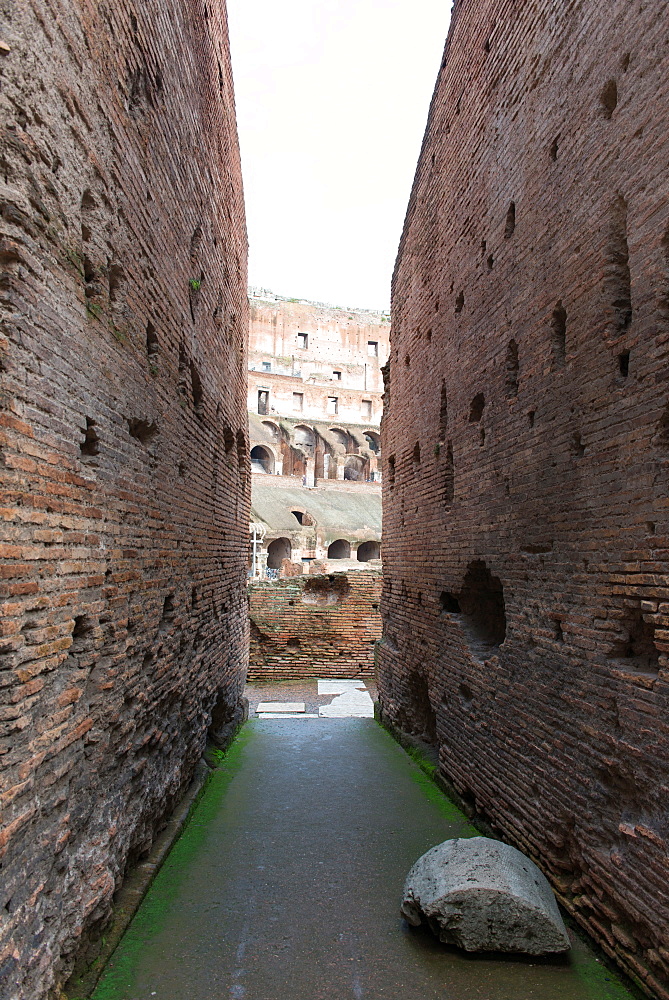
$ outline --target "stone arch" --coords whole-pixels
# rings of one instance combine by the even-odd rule
[[[349,436],[347,432],[340,428],[336,427],[331,427],[328,431],[337,444],[337,445],[348,451],[349,443]]]
[[[268,569],[280,569],[283,561],[286,559],[291,560],[292,550],[290,539],[284,537],[280,537],[270,542],[267,548],[267,565]]]
[[[350,559],[351,551],[350,543],[345,539],[337,539],[329,545],[327,555],[329,559]]]
[[[359,481],[366,479],[367,461],[362,456],[354,455],[347,455],[345,460],[344,471],[344,480]]]
[[[316,442],[316,435],[314,429],[305,424],[300,424],[294,427],[293,438],[294,444],[306,453],[311,457],[315,448]]]
[[[356,554],[358,562],[364,562],[380,558],[380,543],[376,540],[368,540],[363,542],[358,546]]]
[[[267,446],[256,445],[251,449],[251,467],[253,472],[257,473],[272,474],[274,471],[275,457],[273,451]]]
[[[364,435],[368,445],[369,450],[375,455],[379,456],[381,453],[381,442],[380,435],[373,431],[367,431]]]
[[[263,427],[267,429],[271,436],[273,441],[277,442],[280,440],[281,434],[279,426],[273,421],[266,420],[262,421]]]

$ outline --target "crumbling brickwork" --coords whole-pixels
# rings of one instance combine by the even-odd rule
[[[171,0],[110,3],[1,0],[0,280],[1,316],[3,544],[0,549],[2,732],[0,994],[7,1000],[36,1000],[67,976],[81,943],[102,924],[127,863],[142,853],[191,778],[211,720],[220,725],[237,712],[245,673],[247,632],[245,586],[249,491],[246,415],[246,240],[225,11],[219,3]]]
[[[285,680],[317,677],[348,678],[371,675],[374,664],[374,647],[381,634],[380,601],[382,582],[381,571],[368,570],[317,576],[291,578],[254,583],[249,586],[251,629],[249,681]]]
[[[524,4],[508,0],[458,0],[439,75],[394,277],[391,354],[383,427],[385,588],[379,684],[382,709],[401,728],[438,739],[441,768],[467,802],[541,864],[573,914],[651,993],[669,997],[669,901],[666,893],[668,820],[669,542],[669,178],[669,60],[665,22],[653,5],[581,0]]]

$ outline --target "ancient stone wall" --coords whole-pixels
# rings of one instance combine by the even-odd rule
[[[655,5],[577,0],[528,4],[508,0],[458,0],[435,93],[394,278],[391,357],[384,423],[384,636],[380,658],[380,701],[387,716],[404,729],[439,740],[441,768],[472,808],[486,815],[501,834],[536,858],[579,921],[652,993],[669,996],[669,904],[666,891],[668,821],[669,541],[669,61],[665,22]]]
[[[381,571],[367,570],[253,583],[249,587],[251,628],[249,681],[261,681],[319,677],[348,678],[371,675],[374,663],[374,647],[381,634],[379,606],[382,584]]]
[[[221,724],[238,710],[246,661],[245,575],[249,497],[246,415],[246,238],[224,6],[216,3],[145,0],[142,4],[1,0],[0,70],[1,80],[0,213],[3,542],[0,548],[0,612],[2,616],[2,887],[0,891],[0,995],[8,1000],[38,998],[68,974],[78,949],[104,920],[127,863],[142,853],[192,777],[211,719]]]

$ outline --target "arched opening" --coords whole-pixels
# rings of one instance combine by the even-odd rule
[[[345,431],[337,428],[330,428],[329,432],[331,436],[337,444],[346,450],[348,449],[349,437]]]
[[[274,422],[270,421],[263,421],[262,424],[267,430],[273,442],[274,441],[278,441],[280,437],[280,431],[278,426]]]
[[[313,454],[315,446],[315,435],[312,429],[305,425],[297,425],[294,430],[294,439],[295,445],[300,447],[310,458]]]
[[[344,474],[344,480],[355,481],[359,481],[364,480],[367,463],[362,457],[354,455],[348,455],[345,461]]]
[[[277,538],[268,545],[267,552],[267,565],[268,569],[280,569],[284,559],[290,560],[292,551],[289,538]]]
[[[374,432],[366,432],[364,436],[367,442],[369,450],[375,455],[379,455],[381,451],[381,447],[380,436]]]
[[[484,562],[477,559],[469,565],[458,600],[461,611],[461,622],[466,633],[472,654],[481,660],[497,653],[506,636],[506,621],[503,588],[500,579],[492,575]]]
[[[357,560],[363,562],[364,562],[380,558],[380,545],[378,541],[374,540],[369,540],[360,544],[357,550]]]
[[[312,516],[306,512],[299,510],[292,510],[291,512],[301,526],[314,526],[315,522]]]
[[[272,474],[274,469],[274,458],[269,450],[261,446],[254,446],[251,451],[251,464],[252,472],[257,473]]]
[[[327,555],[329,559],[346,559],[350,558],[351,551],[350,548],[350,543],[344,539],[339,539],[330,544]]]

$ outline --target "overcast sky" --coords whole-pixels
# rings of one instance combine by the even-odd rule
[[[388,308],[390,295],[390,279],[431,98],[443,50],[450,14],[451,0],[335,0],[334,4],[313,0],[227,0],[250,243],[249,282],[285,295],[349,306]]]

